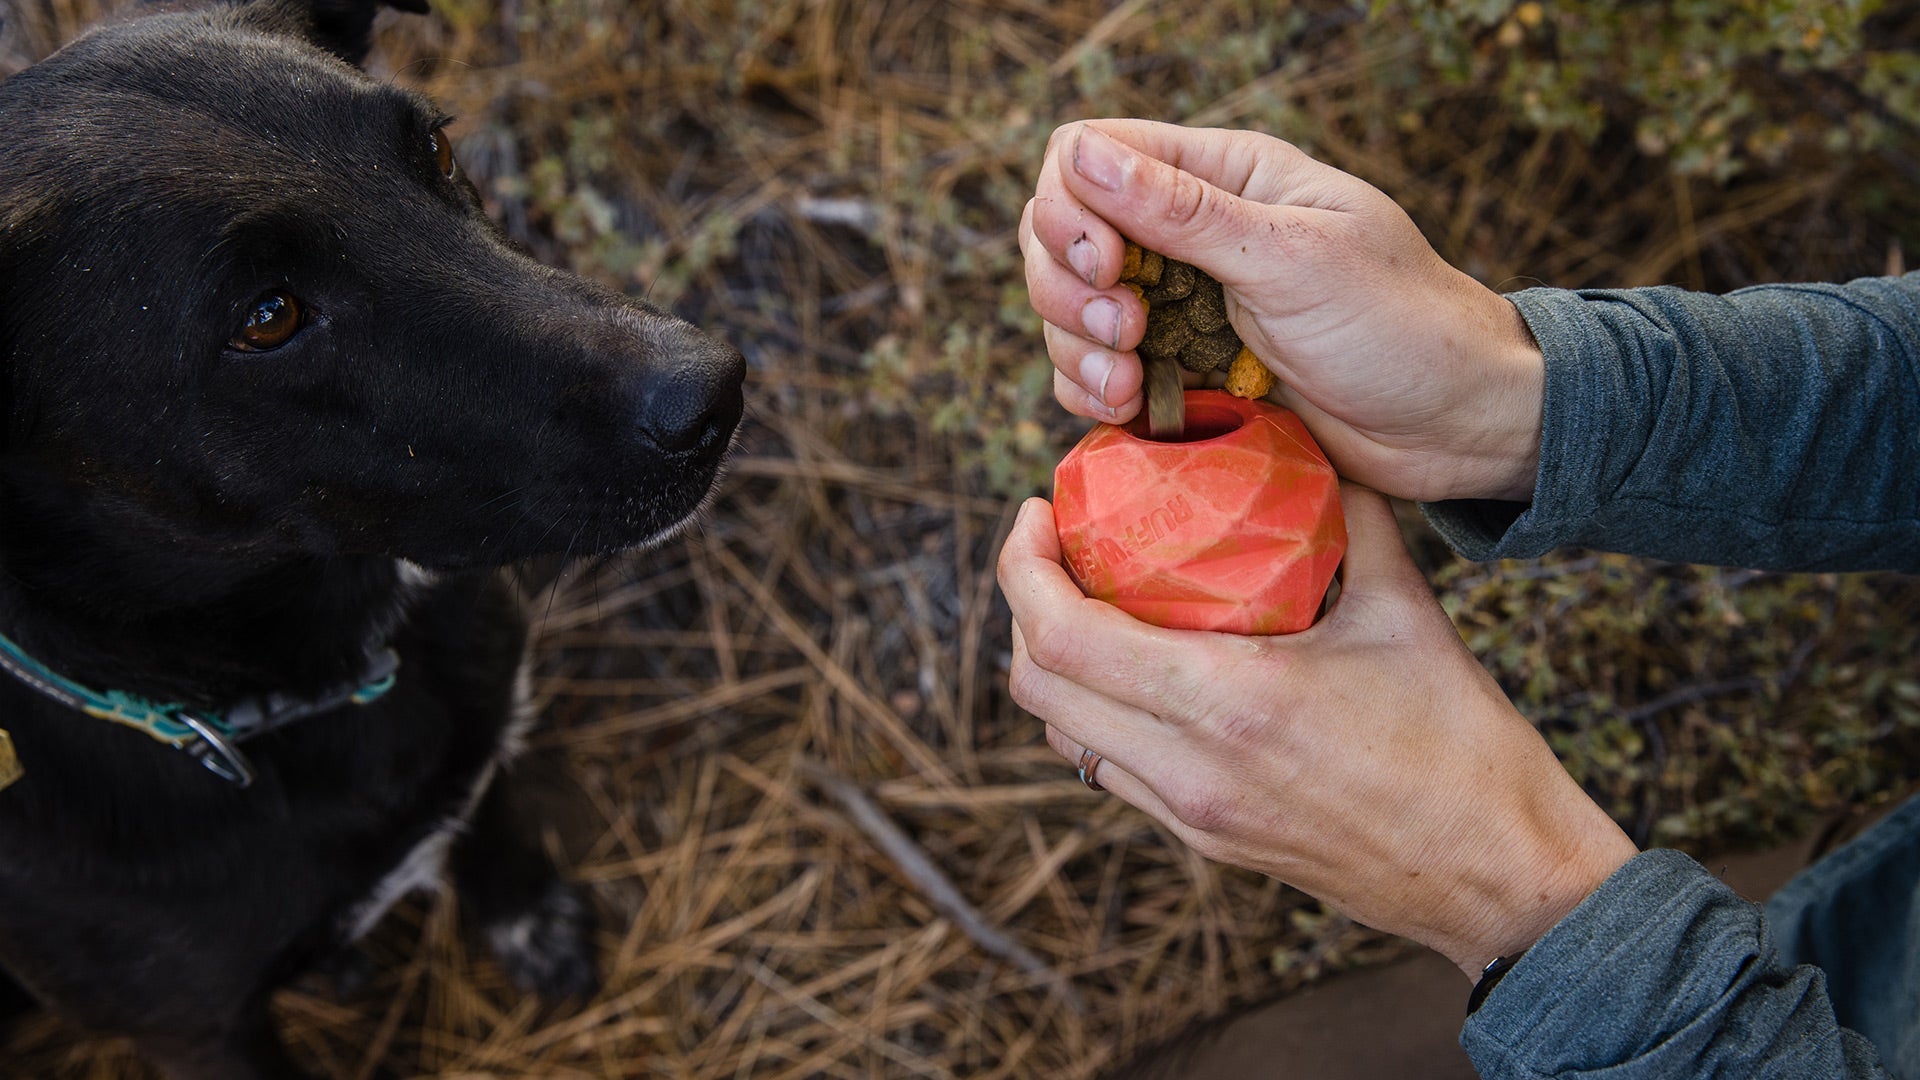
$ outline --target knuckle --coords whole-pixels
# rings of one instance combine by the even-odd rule
[[[1057,368],[1054,374],[1053,391],[1056,402],[1071,413],[1089,418],[1094,418],[1102,415],[1103,406],[1096,396]],[[1060,360],[1056,358],[1054,363],[1059,364]]]
[[[1272,718],[1263,711],[1249,708],[1234,708],[1209,715],[1199,723],[1200,734],[1229,755],[1244,755],[1272,733]]]
[[[1037,702],[1035,673],[1031,664],[1022,657],[1016,656],[1011,666],[1008,683],[1010,696],[1022,708],[1032,712]]]
[[[1009,693],[1014,702],[1031,715],[1045,719],[1050,710],[1049,678],[1029,663],[1016,656],[1009,675]]]
[[[1057,673],[1070,668],[1079,651],[1077,637],[1071,625],[1065,621],[1051,618],[1041,618],[1025,629],[1026,645],[1029,658],[1036,667],[1044,671]]]
[[[1233,143],[1232,151],[1256,160],[1273,160],[1286,167],[1295,168],[1305,165],[1315,164],[1314,159],[1292,142],[1261,132],[1237,128],[1232,134]]]
[[[1235,817],[1235,799],[1222,788],[1209,785],[1193,785],[1182,788],[1168,801],[1169,809],[1184,826],[1203,835],[1218,833],[1227,827]]]
[[[1203,740],[1213,754],[1225,760],[1283,763],[1300,751],[1298,717],[1317,692],[1316,681],[1289,670],[1292,662],[1285,656],[1263,647],[1248,664],[1224,664],[1216,683],[1252,688],[1250,692],[1210,696],[1207,710],[1194,720],[1194,738]]]
[[[1046,728],[1046,742],[1052,750],[1063,758],[1071,760],[1078,755],[1071,740],[1058,728],[1050,724]]]
[[[1178,227],[1189,228],[1204,222],[1212,215],[1217,200],[1215,189],[1195,176],[1182,171],[1174,171],[1165,197],[1164,216],[1168,223]]]

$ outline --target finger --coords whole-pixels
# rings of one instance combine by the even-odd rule
[[[1249,130],[1197,128],[1137,119],[1088,120],[1064,126],[1055,136],[1060,164],[1060,192],[1063,198],[1101,216],[1108,199],[1085,186],[1091,178],[1083,169],[1092,164],[1083,155],[1092,144],[1081,141],[1088,131],[1096,132],[1147,159],[1149,164],[1188,174],[1227,194],[1256,203],[1328,210],[1351,210],[1353,200],[1371,187],[1363,181],[1315,159],[1284,140]]]
[[[998,564],[999,581],[1034,667],[1069,683],[1098,688],[1105,697],[1138,710],[1169,727],[1182,727],[1207,713],[1222,676],[1242,664],[1257,661],[1265,654],[1260,640],[1200,631],[1167,630],[1139,621],[1118,608],[1086,597],[1066,572],[1052,508],[1044,499],[1030,499],[1022,508],[1002,548]]]
[[[998,579],[1020,634],[1035,663],[1044,671],[1083,686],[1099,686],[1105,691],[1152,681],[1141,667],[1164,670],[1162,658],[1172,647],[1162,640],[1172,633],[1138,621],[1112,605],[1088,598],[1066,572],[1052,508],[1044,499],[1027,499],[1002,547],[997,566]]]
[[[1117,351],[1134,349],[1143,335],[1146,323],[1146,306],[1129,290],[1118,287],[1097,290],[1048,252],[1034,235],[1025,235],[1022,247],[1030,304],[1043,320],[1085,338],[1090,343]]]
[[[1043,325],[1043,337],[1057,374],[1070,381],[1093,406],[1094,412],[1077,409],[1068,397],[1056,394],[1068,409],[1105,422],[1119,422],[1121,406],[1132,406],[1124,410],[1129,417],[1138,409],[1143,373],[1136,355],[1130,352],[1116,352],[1095,346],[1079,336],[1048,323]]]
[[[1150,653],[1160,648],[1158,639],[1174,633],[1142,623],[1113,606],[1087,597],[1065,570],[1053,508],[1045,499],[1029,498],[1020,508],[997,561],[997,576],[1016,623],[1033,639],[1037,628],[1044,631],[1040,637],[1057,636],[1099,644],[1093,648],[1046,645],[1040,656],[1055,652],[1096,653],[1117,645],[1119,651]],[[1069,676],[1090,675],[1091,660],[1074,660]],[[1081,683],[1098,684],[1099,679],[1077,678]]]
[[[1320,233],[1328,215],[1317,203],[1339,201],[1326,195],[1328,169],[1280,141],[1243,132],[1196,131],[1158,124],[1082,125],[1067,142],[1060,170],[1062,196],[1146,247],[1204,268],[1228,286],[1244,284],[1263,271],[1247,253],[1250,243],[1269,248],[1293,246],[1293,237]],[[1254,188],[1267,199],[1241,195]],[[1129,143],[1139,137],[1146,146]]]
[[[1092,770],[1094,781],[1108,792],[1163,822],[1174,819],[1166,805],[1150,787],[1096,748],[1102,759]],[[1045,730],[1048,743],[1077,773],[1085,746],[1050,723]]]
[[[1323,620],[1300,637],[1328,634],[1378,640],[1385,635],[1411,648],[1417,641],[1442,642],[1464,652],[1465,646],[1426,579],[1409,554],[1390,503],[1384,496],[1354,483],[1342,481],[1341,494],[1349,541],[1340,571],[1341,591]]]
[[[1342,583],[1343,595],[1350,590],[1358,594],[1413,588],[1426,597],[1431,595],[1426,580],[1410,556],[1390,502],[1385,496],[1351,481],[1343,481],[1340,486],[1341,503],[1348,533],[1348,547],[1345,555]]]
[[[1070,412],[1106,424],[1126,424],[1138,416],[1144,399],[1137,394],[1118,407],[1106,405],[1057,369],[1054,373],[1054,392],[1056,400]]]
[[[1093,747],[1099,761],[1089,759],[1086,766],[1094,781],[1103,789],[1155,819],[1181,841],[1208,858],[1251,865],[1242,859],[1233,858],[1231,839],[1237,824],[1249,818],[1244,804],[1254,790],[1223,775],[1219,766],[1195,755],[1176,752],[1145,759],[1148,772],[1137,772],[1104,753],[1101,746]],[[1086,745],[1054,725],[1047,726],[1047,744],[1078,772]]]
[[[1058,264],[1091,288],[1110,288],[1117,283],[1124,252],[1124,242],[1118,230],[1087,207],[1067,189],[1061,174],[1062,160],[1058,145],[1050,145],[1036,182],[1036,191],[1023,218],[1022,243],[1030,235]]]
[[[1018,623],[1014,624],[1009,683],[1013,698],[1023,709],[1085,745],[1094,745],[1121,766],[1138,775],[1161,762],[1187,756],[1178,744],[1179,736],[1150,713],[1114,700],[1094,689],[1063,678],[1034,664]]]

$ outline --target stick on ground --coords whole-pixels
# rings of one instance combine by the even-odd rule
[[[835,801],[860,830],[886,855],[942,915],[952,920],[966,935],[988,953],[1015,965],[1022,971],[1052,986],[1075,1013],[1085,1013],[1086,1004],[1065,976],[989,923],[914,841],[856,784],[818,761],[803,759],[799,764],[801,773]]]

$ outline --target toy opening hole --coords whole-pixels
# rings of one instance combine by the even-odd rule
[[[1137,437],[1151,441],[1170,443],[1196,443],[1227,435],[1243,426],[1244,418],[1232,409],[1211,404],[1189,402],[1186,408],[1184,430],[1179,436],[1157,438],[1149,434],[1144,415],[1129,427],[1129,431]]]

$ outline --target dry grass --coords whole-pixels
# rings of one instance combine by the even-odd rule
[[[604,918],[605,991],[582,1007],[545,1013],[470,949],[446,900],[405,909],[376,935],[374,980],[341,1001],[319,990],[288,991],[279,1004],[298,1051],[328,1075],[741,1077],[1088,1077],[1196,1019],[1402,948],[1271,881],[1203,863],[1142,815],[1082,788],[1004,693],[1007,631],[991,564],[1013,509],[1005,494],[1034,487],[1075,428],[1045,402],[1046,369],[1023,301],[1012,231],[1047,131],[1072,116],[1122,114],[1269,127],[1375,182],[1406,203],[1443,253],[1490,283],[1741,285],[1755,280],[1879,273],[1905,249],[1851,194],[1884,180],[1875,161],[1755,174],[1728,188],[1681,180],[1617,145],[1530,134],[1465,90],[1412,117],[1392,107],[1417,50],[1328,3],[1273,21],[1225,3],[774,0],[634,6],[601,0],[437,0],[433,20],[389,20],[375,73],[423,87],[458,113],[461,158],[509,229],[543,257],[652,297],[733,337],[752,361],[751,419],[723,501],[700,529],[658,552],[573,573],[543,610],[540,693],[550,722],[527,766],[556,778],[554,850],[593,889]],[[1913,606],[1905,584],[1741,576],[1571,555],[1536,567],[1458,568],[1434,550],[1421,549],[1474,644],[1640,834],[1707,844],[1729,835],[1727,805],[1786,800],[1761,837],[1900,782],[1904,767],[1883,750],[1802,740],[1772,788],[1727,763],[1737,752],[1698,733],[1730,709],[1743,726],[1798,694],[1856,693],[1842,671],[1920,648],[1887,622]],[[2,1051],[13,1074],[78,1079],[140,1075],[124,1050],[36,1017]],[[1,0],[0,72],[44,53],[94,17],[88,0]],[[1725,629],[1765,623],[1782,595],[1809,649]],[[1863,693],[1868,729],[1903,738],[1910,718]],[[935,899],[902,840],[950,879],[963,906]],[[1651,591],[1681,595],[1668,621],[1636,611]],[[1571,614],[1596,603],[1631,616],[1588,623]],[[1241,63],[1272,32],[1285,47]]]

